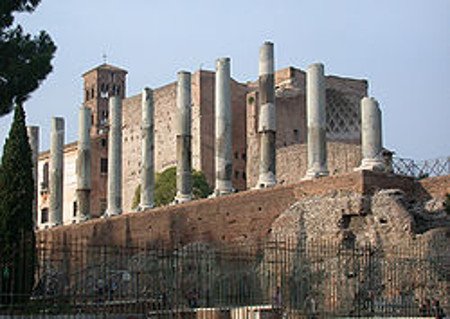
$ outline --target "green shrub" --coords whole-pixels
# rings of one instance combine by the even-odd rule
[[[176,194],[176,167],[170,167],[160,173],[156,173],[154,199],[156,207],[167,205],[173,202]],[[205,198],[213,191],[207,182],[204,173],[199,171],[194,170],[192,175],[193,181],[193,199]],[[136,209],[138,207],[140,200],[140,191],[141,187],[139,184],[135,190],[132,205],[132,209]]]

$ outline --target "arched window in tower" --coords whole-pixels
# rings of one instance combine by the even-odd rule
[[[113,90],[112,95],[115,96],[116,94],[116,85],[114,84],[112,88],[112,92]]]
[[[95,96],[95,87],[92,87],[91,90],[91,98],[94,98]]]
[[[120,97],[121,92],[120,94],[121,90],[121,86],[119,84],[117,87],[117,96],[118,94]]]
[[[107,99],[109,95],[108,92],[107,84],[106,86],[105,83],[102,83],[101,86],[100,94],[100,98],[105,98]]]
[[[89,99],[89,91],[87,88],[85,91],[85,101],[88,101]]]

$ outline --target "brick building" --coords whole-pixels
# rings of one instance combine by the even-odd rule
[[[92,176],[91,213],[93,217],[100,217],[106,208],[108,105],[108,97],[115,95],[123,98],[123,210],[130,211],[135,189],[139,185],[140,149],[140,138],[141,94],[126,97],[126,71],[107,64],[103,64],[83,74],[84,84],[84,105],[92,110],[92,155],[91,172]],[[280,183],[290,184],[297,182],[303,177],[306,170],[306,122],[305,71],[290,67],[275,72],[277,133],[276,137],[277,159],[277,177]],[[326,76],[328,162],[331,174],[350,171],[360,163],[360,99],[367,95],[367,82],[363,80]],[[259,141],[257,132],[258,106],[258,82],[240,83],[232,79],[231,88],[232,98],[233,144],[233,188],[243,191],[256,185],[259,159]],[[192,75],[192,157],[193,168],[204,172],[210,185],[214,185],[214,94],[215,72],[200,70]],[[176,137],[175,133],[176,109],[176,82],[154,89],[155,125],[155,170],[159,172],[176,164]],[[64,146],[64,224],[72,223],[77,208],[75,166],[77,143],[73,142]],[[38,226],[44,227],[48,219],[48,195],[49,151],[39,154],[38,176]]]

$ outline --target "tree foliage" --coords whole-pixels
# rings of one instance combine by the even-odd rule
[[[21,104],[28,98],[30,93],[37,89],[41,83],[52,70],[51,61],[56,50],[56,47],[49,35],[43,30],[36,36],[25,33],[20,25],[14,26],[14,13],[27,12],[33,12],[40,2],[40,0],[0,0],[0,116],[7,114],[12,110],[15,104]]]
[[[155,191],[154,196],[155,206],[163,206],[172,203],[176,194],[176,167],[171,167],[156,175],[155,184]],[[194,171],[192,175],[193,181],[193,199],[206,198],[211,192],[211,188],[207,182],[204,173],[199,171]],[[139,184],[135,191],[132,206],[133,209],[137,208],[140,201],[140,186]]]
[[[0,166],[0,260],[1,274],[0,296],[7,296],[8,294],[26,296],[30,293],[34,283],[35,245],[32,214],[32,204],[34,196],[34,184],[33,180],[31,150],[28,139],[25,123],[25,113],[20,103],[15,109],[14,119],[7,139],[5,143]]]

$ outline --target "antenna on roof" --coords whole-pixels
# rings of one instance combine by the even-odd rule
[[[107,62],[107,57],[106,53],[103,53],[102,58],[103,59],[103,63],[106,64]]]

